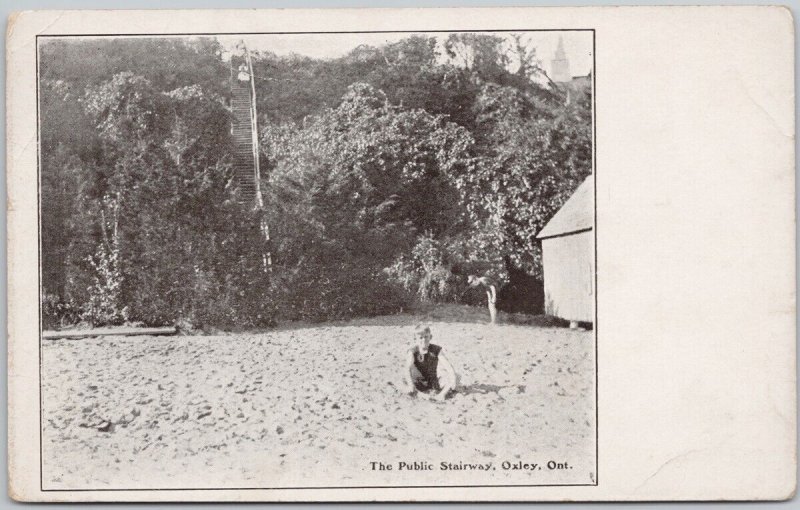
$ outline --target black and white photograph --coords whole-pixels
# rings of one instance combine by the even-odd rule
[[[591,30],[511,32],[245,34],[39,38],[42,462],[42,489],[246,488],[501,485],[592,485],[596,483],[594,227],[592,160],[593,34]]]

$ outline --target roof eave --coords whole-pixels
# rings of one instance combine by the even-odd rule
[[[590,227],[582,228],[560,233],[554,234],[544,234],[546,235],[539,234],[536,238],[542,240],[563,237],[580,233],[592,231],[594,227]]]

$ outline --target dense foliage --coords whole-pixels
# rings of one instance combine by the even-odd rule
[[[46,42],[42,47],[40,94],[41,139],[43,310],[47,327],[83,321],[95,324],[138,323],[230,328],[265,327],[279,320],[321,320],[396,312],[418,301],[480,302],[481,291],[467,286],[468,274],[489,275],[504,285],[500,305],[537,313],[541,306],[541,258],[535,235],[591,170],[591,99],[586,90],[570,90],[543,81],[532,48],[485,34],[453,34],[441,45],[432,37],[415,36],[381,47],[359,46],[342,58],[325,60],[257,52],[254,57],[265,212],[273,242],[266,246],[260,229],[261,213],[239,203],[233,174],[228,81],[230,72],[219,43],[210,39],[126,39]],[[272,270],[265,270],[264,252],[272,253]]]

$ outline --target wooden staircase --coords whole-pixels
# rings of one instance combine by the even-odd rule
[[[233,118],[232,126],[233,156],[233,162],[238,191],[239,200],[243,203],[247,203],[257,205],[259,184],[257,181],[258,175],[256,158],[258,153],[254,148],[253,125],[253,118],[254,114],[250,83],[238,80],[235,73],[232,77],[231,90],[231,107]]]
[[[257,121],[257,113],[255,101],[255,89],[253,79],[253,67],[249,52],[242,41],[241,45],[244,50],[244,59],[231,58],[231,101],[232,123],[231,132],[233,147],[233,162],[239,202],[248,205],[261,212],[260,229],[263,236],[264,248],[262,252],[262,264],[265,272],[270,272],[272,267],[272,257],[270,249],[270,234],[268,221],[264,213],[264,205],[261,191]],[[246,68],[250,78],[246,81],[239,80],[239,66]]]

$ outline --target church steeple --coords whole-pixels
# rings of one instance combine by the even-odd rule
[[[558,46],[555,53],[554,57],[551,61],[551,68],[552,80],[557,83],[563,83],[570,82],[572,78],[570,71],[569,64],[563,44],[563,38],[559,36]]]

